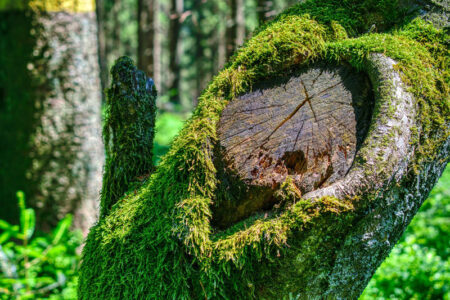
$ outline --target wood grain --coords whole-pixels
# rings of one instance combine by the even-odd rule
[[[222,114],[218,128],[219,144],[216,150],[216,163],[221,181],[214,211],[213,223],[220,227],[227,226],[259,210],[271,208],[278,200],[273,193],[290,175],[301,194],[326,186],[343,177],[348,171],[369,127],[373,104],[372,89],[369,80],[365,74],[357,72],[346,66],[330,67],[315,66],[308,69],[295,71],[282,77],[262,82],[251,92],[237,98],[228,105]],[[229,214],[229,210],[234,210],[235,214]]]

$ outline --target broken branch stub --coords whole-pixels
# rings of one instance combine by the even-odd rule
[[[281,201],[274,193],[288,177],[293,180],[299,196],[331,184],[344,177],[352,165],[354,158],[366,135],[371,119],[374,98],[368,76],[344,65],[331,67],[318,66],[296,71],[275,80],[267,80],[248,93],[240,96],[229,104],[222,113],[218,129],[219,144],[216,151],[216,164],[219,170],[222,191],[217,198],[214,208],[213,223],[219,227],[226,227],[248,216],[258,210],[269,209],[275,204]],[[231,181],[234,189],[226,189]]]
[[[111,70],[111,87],[107,90],[106,117],[103,133],[107,156],[103,178],[103,184],[101,202],[101,217],[107,215],[112,206],[122,197],[133,184],[148,178],[153,169],[153,144],[156,113],[156,98],[157,92],[152,79],[147,77],[144,72],[137,69],[131,59],[127,57],[121,57],[115,63]]]

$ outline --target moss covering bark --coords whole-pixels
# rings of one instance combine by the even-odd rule
[[[448,139],[449,133],[448,73],[447,34],[398,8],[397,1],[307,1],[288,10],[259,30],[234,56],[228,65],[210,84],[200,97],[198,106],[156,171],[138,191],[127,195],[111,208],[109,215],[92,228],[85,245],[80,279],[79,294],[80,299],[158,299],[162,298],[183,299],[210,298],[238,299],[255,297],[280,299],[301,292],[305,282],[317,280],[306,275],[314,267],[326,268],[332,264],[332,257],[324,262],[319,254],[340,245],[349,231],[366,213],[375,195],[370,193],[346,199],[328,197],[312,200],[299,198],[289,179],[277,193],[292,205],[270,216],[256,215],[225,230],[217,233],[210,225],[211,205],[214,200],[217,186],[216,169],[213,163],[213,146],[217,141],[216,128],[220,115],[226,104],[240,94],[251,90],[254,83],[297,67],[304,66],[319,60],[334,64],[347,63],[360,70],[367,71],[369,54],[381,53],[396,60],[404,82],[408,84],[416,99],[420,111],[414,146],[416,150],[414,164],[419,172],[423,162],[435,159],[436,153]],[[365,33],[372,24],[385,33]],[[357,163],[364,164],[364,152]],[[302,253],[302,260],[297,259],[297,253]],[[375,112],[374,118],[383,118]]]
[[[103,131],[104,142],[106,146],[106,153],[107,157],[103,179],[103,184],[101,202],[101,215],[105,216],[116,201],[137,182],[145,180],[150,174],[153,168],[153,145],[156,110],[156,90],[152,79],[146,77],[145,73],[136,69],[133,64],[132,60],[126,57],[121,57],[116,62],[111,71],[112,82],[111,87],[107,92],[106,113],[106,118]]]

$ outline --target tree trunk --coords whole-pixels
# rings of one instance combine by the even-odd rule
[[[272,17],[272,8],[273,4],[271,0],[258,0],[257,3],[257,14],[259,26],[265,23],[269,18],[271,15]]]
[[[2,22],[7,23],[2,28],[2,44],[1,51],[8,51],[0,56],[7,58],[0,85],[3,91],[2,128],[9,128],[8,132],[2,131],[2,149],[1,198],[5,205],[1,217],[17,220],[17,212],[14,194],[19,189],[25,190],[30,205],[36,209],[38,227],[43,230],[49,230],[67,213],[74,213],[74,226],[81,229],[86,233],[88,229],[97,219],[103,154],[100,132],[100,91],[95,12],[91,5],[78,5],[76,1],[66,1],[64,11],[54,3],[34,3],[39,9],[15,10],[2,11]]]
[[[139,298],[197,298],[280,299],[293,297],[301,299],[357,299],[372,275],[394,246],[438,179],[450,158],[450,110],[448,100],[448,64],[445,32],[421,20],[442,7],[405,11],[403,3],[352,1],[350,8],[342,7],[338,2],[321,0],[302,3],[289,10],[253,37],[233,58],[228,67],[215,78],[201,96],[196,110],[158,167],[141,188],[117,198],[108,213],[91,231],[86,243],[80,274],[79,294],[82,299]],[[383,33],[367,33],[370,28],[389,30],[397,21],[404,29]]]
[[[169,88],[170,101],[175,104],[180,104],[180,94],[179,96],[180,88],[180,61],[182,53],[182,49],[180,41],[181,21],[181,17],[184,9],[183,0],[171,0],[170,12],[169,33],[169,79],[168,90]]]
[[[217,37],[217,44],[216,42],[217,48],[217,61],[216,65],[215,70],[216,73],[223,68],[226,62],[227,56],[227,33],[226,26],[225,28],[221,28],[221,29],[217,34],[216,39]]]
[[[148,78],[143,71],[137,70],[133,65],[132,60],[126,57],[121,57],[116,62],[111,71],[112,79],[111,87],[108,91],[107,103],[107,113],[103,133],[107,157],[103,179],[103,184],[101,202],[101,216],[105,217],[120,197],[134,185],[136,187],[149,176],[153,169],[152,156],[156,109],[156,90],[152,79]],[[139,143],[134,142],[139,139]]]
[[[158,72],[156,64],[159,59],[155,52],[156,47],[158,47],[156,38],[157,33],[156,33],[158,14],[158,0],[139,0],[138,3],[138,67],[156,80],[158,80],[157,76],[155,76]]]
[[[102,103],[105,99],[104,91],[108,85],[108,71],[107,60],[106,45],[105,24],[105,7],[104,0],[95,0],[96,7],[97,25],[98,31],[97,29],[98,52],[99,61],[100,77],[101,88],[102,94]]]
[[[121,9],[121,4],[122,4],[120,0],[112,0],[111,18],[112,20],[111,27],[111,31],[110,33],[112,37],[111,40],[111,47],[109,52],[113,55],[114,59],[112,61],[116,58],[121,56],[122,54],[121,29],[121,25],[119,17],[119,13]]]
[[[245,36],[245,23],[244,4],[243,0],[230,0],[230,13],[229,17],[227,21],[227,29],[226,36],[227,46],[226,44],[227,57],[231,56],[237,48],[243,44]]]

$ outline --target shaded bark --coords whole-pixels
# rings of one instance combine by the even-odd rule
[[[184,9],[183,0],[171,0],[170,9],[169,34],[168,36],[169,40],[169,82],[168,87],[169,91],[170,101],[175,104],[180,104],[180,94],[179,96],[180,88],[180,62],[182,51],[182,46],[180,42],[181,25],[182,19],[181,21],[182,14]]]
[[[148,76],[154,77],[155,73],[155,61],[159,59],[154,53],[156,33],[156,21],[158,14],[158,9],[157,11],[158,3],[156,0],[139,0],[138,3],[138,68],[142,70],[148,74]]]
[[[152,79],[147,77],[144,72],[136,69],[133,64],[132,60],[126,57],[120,57],[111,70],[112,82],[108,92],[105,123],[103,133],[107,157],[103,179],[103,184],[101,202],[101,217],[105,217],[119,198],[133,186],[136,188],[149,177],[153,169],[153,144],[156,110],[156,90]],[[139,143],[134,142],[139,139]]]
[[[229,0],[229,6],[230,12],[227,19],[226,40],[226,57],[230,57],[237,48],[243,44],[245,37],[245,23],[244,4],[243,0]]]
[[[271,15],[272,15],[272,11],[271,11],[273,4],[271,0],[258,0],[257,3],[257,16],[259,25],[261,25],[268,20]]]
[[[105,96],[104,92],[108,84],[108,78],[107,55],[106,50],[105,21],[105,7],[104,0],[95,0],[96,7],[97,27],[98,54],[99,59],[100,79],[102,95],[102,102],[106,101],[105,100]]]
[[[12,172],[16,173],[15,184],[9,186],[8,179],[2,179],[2,189],[9,193],[9,198],[3,198],[15,207],[15,198],[10,196],[18,189],[23,189],[27,193],[29,205],[36,209],[38,229],[49,230],[67,213],[74,214],[74,227],[82,229],[85,234],[88,229],[97,219],[103,154],[100,132],[100,91],[95,12],[47,12],[15,11],[2,13],[2,20],[9,20],[10,24],[6,28],[6,35],[16,40],[23,40],[13,34],[21,24],[15,24],[14,16],[32,20],[22,33],[30,53],[25,56],[23,52],[10,49],[6,57],[14,61],[23,60],[24,62],[15,66],[15,71],[8,70],[11,80],[20,80],[22,76],[31,82],[22,87],[23,92],[16,91],[17,85],[5,85],[5,99],[8,107],[14,107],[12,111],[8,109],[4,113],[19,117],[13,122],[21,122],[22,114],[28,114],[25,129],[20,126],[11,126],[11,134],[21,137],[16,149],[12,144],[2,151],[2,158],[14,157],[25,162],[15,165],[7,164],[0,177],[10,178]],[[18,217],[13,212],[18,210],[2,210],[8,219]]]

